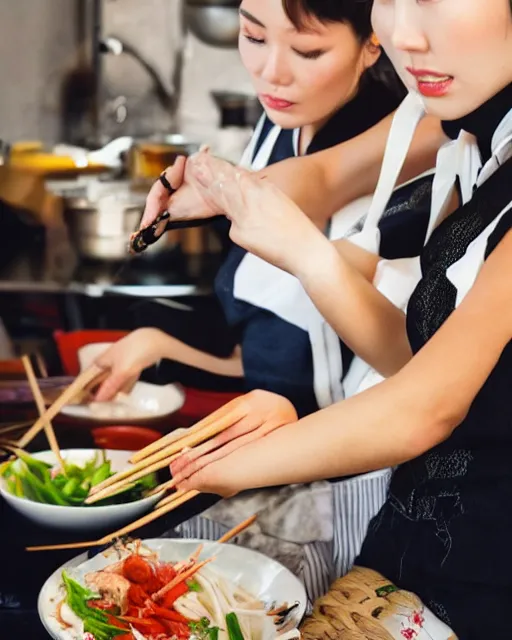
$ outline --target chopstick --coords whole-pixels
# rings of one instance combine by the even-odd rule
[[[135,463],[139,462],[158,451],[162,450],[166,445],[170,445],[201,431],[217,420],[223,418],[227,415],[234,417],[232,412],[240,403],[240,399],[236,398],[202,419],[193,426],[187,429],[178,429],[154,442],[145,447],[132,455],[130,462]]]
[[[43,429],[45,424],[56,416],[64,406],[74,399],[77,394],[102,375],[106,375],[105,371],[95,365],[93,365],[78,376],[63,392],[23,436],[18,443],[20,447],[26,447],[38,434]]]
[[[98,540],[82,542],[53,545],[47,545],[27,547],[26,550],[31,552],[73,549],[79,549],[97,546],[101,546],[130,533],[134,530],[151,522],[168,513],[198,495],[198,491],[192,490],[187,492],[183,492],[179,497],[175,496],[175,500],[143,517],[119,530],[108,535]],[[241,523],[237,525],[223,535],[217,542],[222,543],[227,542],[253,524],[258,516],[254,514]]]
[[[167,466],[174,460],[181,455],[184,449],[200,444],[235,424],[242,416],[237,404],[235,409],[228,409],[229,403],[223,407],[195,425],[184,435],[175,440],[170,444],[135,464],[132,468],[118,473],[112,476],[92,489],[90,494],[84,503],[92,504],[111,495],[124,487],[126,483],[131,482],[148,474],[159,470]]]
[[[0,427],[0,436],[1,438],[4,434],[16,432],[26,428],[33,424],[32,421],[28,421],[19,423],[10,424]]]
[[[82,548],[97,546],[107,544],[115,539],[126,535],[134,530],[146,525],[177,508],[189,500],[197,496],[199,492],[192,490],[182,494],[167,504],[149,513],[128,525],[97,540],[93,541],[52,545],[34,546],[25,548],[28,551],[43,551]]]
[[[255,522],[257,518],[257,514],[254,514],[238,525],[234,527],[216,541],[219,543],[226,543],[234,537],[249,527]]]
[[[34,355],[42,378],[48,378],[48,372],[43,358],[40,352],[36,351]]]
[[[40,417],[44,415],[46,410],[43,396],[37,382],[32,365],[28,356],[23,354],[22,361],[27,377]],[[65,464],[60,451],[53,427],[49,419],[44,422],[43,427],[51,449],[57,460],[61,468],[65,469]]]
[[[114,475],[112,478],[121,477],[119,481],[112,483],[105,488],[95,492],[91,491],[84,503],[88,505],[93,504],[122,490],[137,480],[157,471],[167,466],[181,454],[175,454],[154,463],[148,466],[143,466],[142,468],[134,470],[127,470]]]

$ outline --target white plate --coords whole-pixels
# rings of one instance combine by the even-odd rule
[[[127,424],[144,420],[151,420],[161,418],[177,411],[182,407],[185,398],[182,390],[177,386],[173,384],[162,386],[139,381],[134,386],[129,394],[130,406],[114,402],[110,402],[78,405],[67,405],[61,410],[62,414],[75,418],[105,424],[106,422],[120,424]]]
[[[264,602],[300,602],[296,615],[297,623],[304,616],[306,603],[306,593],[300,580],[281,564],[255,551],[233,544],[220,544],[216,542],[198,540],[162,539],[145,540],[144,545],[158,552],[161,560],[168,561],[177,561],[188,557],[200,543],[205,544],[200,558],[216,555],[216,559],[211,565],[212,569],[244,588]],[[108,558],[101,554],[85,562],[87,555],[83,554],[56,570],[43,586],[38,598],[38,610],[40,618],[45,628],[54,640],[79,640],[77,635],[72,631],[62,629],[54,617],[56,604],[62,597],[62,581],[61,577],[63,569],[67,569],[75,579],[81,580],[87,572],[101,569],[117,560],[116,554],[111,554]]]
[[[85,541],[88,532],[110,527],[114,531],[121,526],[135,520],[148,512],[162,498],[162,492],[158,494],[135,501],[116,505],[94,506],[63,506],[40,503],[15,496],[7,491],[5,479],[0,476],[0,493],[11,507],[28,519],[43,527],[83,532]],[[99,449],[70,449],[61,451],[63,458],[67,461],[81,465],[92,459]],[[106,450],[106,456],[111,462],[112,471],[120,471],[130,467],[129,459],[134,452],[115,450]],[[50,464],[56,464],[56,458],[51,450],[30,454],[34,457]]]

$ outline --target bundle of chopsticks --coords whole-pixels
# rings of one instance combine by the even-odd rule
[[[125,489],[138,479],[167,467],[185,451],[210,439],[232,425],[241,417],[237,398],[188,429],[179,429],[161,438],[133,455],[130,461],[133,465],[128,469],[116,474],[94,487],[86,500],[86,504],[93,504]],[[28,357],[24,356],[23,361],[27,375],[40,415],[38,419],[18,441],[4,440],[0,437],[0,447],[15,455],[44,429],[52,450],[61,466],[64,464],[51,422],[64,406],[82,395],[85,390],[95,386],[106,372],[94,365],[80,374],[46,411],[44,401]],[[60,545],[49,545],[27,548],[34,551],[55,549],[80,548],[106,544],[139,528],[157,519],[175,509],[198,495],[199,491],[175,491],[175,480],[170,480],[154,488],[150,495],[161,494],[162,498],[155,506],[153,511],[132,523],[98,540]]]

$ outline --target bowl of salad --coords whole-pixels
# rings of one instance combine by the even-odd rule
[[[142,478],[127,489],[105,500],[90,506],[83,504],[91,488],[117,472],[130,467],[129,459],[134,453],[129,451],[90,449],[70,449],[60,451],[66,467],[61,469],[52,451],[37,452],[0,465],[0,493],[10,506],[29,520],[43,527],[84,532],[119,527],[149,512],[163,494],[148,495],[157,485],[157,477],[153,474]]]

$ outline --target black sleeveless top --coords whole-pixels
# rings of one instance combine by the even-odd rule
[[[512,379],[512,341],[503,350],[501,358],[474,400],[465,419],[447,440],[414,460],[398,467],[392,479],[387,502],[371,524],[358,563],[377,570],[402,588],[415,592],[434,613],[454,629],[460,639],[511,638],[512,632],[508,618],[509,598],[512,594],[512,553],[509,548],[512,529],[512,409],[510,402]],[[407,312],[407,331],[414,354],[428,341],[456,308],[457,288],[447,276],[447,270],[465,255],[468,247],[502,213],[485,246],[486,259],[512,227],[512,210],[503,211],[512,199],[512,160],[507,160],[475,193],[486,188],[485,197],[476,197],[451,215],[435,230],[426,246],[421,258],[422,278],[410,300]],[[448,123],[444,130],[455,137],[461,127],[477,135],[484,158],[491,155],[478,133],[481,129],[488,130],[490,120],[494,125],[493,131],[512,107],[512,88],[508,87],[479,110],[459,123]]]

